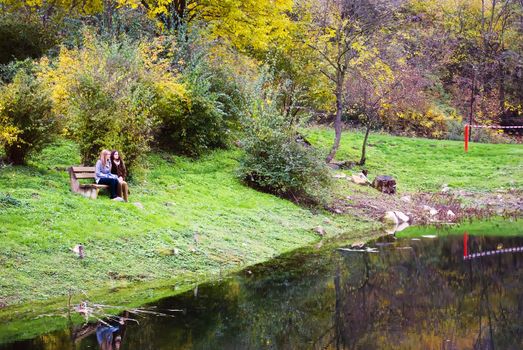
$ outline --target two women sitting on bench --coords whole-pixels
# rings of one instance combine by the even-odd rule
[[[100,155],[100,159],[97,162],[95,168],[95,180],[97,184],[105,185],[109,186],[110,198],[117,201],[123,201],[127,202],[128,196],[128,185],[125,181],[127,174],[126,168],[123,161],[120,157],[118,151],[109,152],[108,150],[103,150]]]

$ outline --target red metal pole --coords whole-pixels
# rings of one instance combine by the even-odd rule
[[[464,151],[467,152],[468,152],[469,134],[469,125],[467,124],[465,124],[464,131]]]
[[[468,233],[466,232],[464,232],[463,239],[463,256],[465,260],[468,255]]]

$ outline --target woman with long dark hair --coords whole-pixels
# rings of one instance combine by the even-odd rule
[[[111,161],[111,173],[117,176],[119,182],[117,190],[120,197],[124,197],[123,198],[126,203],[128,200],[128,185],[126,181],[127,174],[127,170],[123,161],[120,156],[119,152],[117,150],[113,150],[110,157]]]

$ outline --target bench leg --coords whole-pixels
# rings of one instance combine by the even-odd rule
[[[99,189],[97,188],[80,188],[78,192],[80,194],[84,197],[87,198],[92,199],[96,199],[98,194]]]
[[[91,188],[91,192],[90,197],[92,199],[96,199],[98,195],[99,191],[99,189],[97,188]]]

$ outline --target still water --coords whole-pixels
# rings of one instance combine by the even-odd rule
[[[97,323],[75,326],[29,340],[0,345],[0,350],[15,349],[291,349],[523,349],[523,238],[458,235],[445,237],[396,238],[388,235],[359,248],[345,247],[303,251],[254,267],[220,282],[203,285],[182,295],[165,299],[147,308],[170,316],[121,314],[137,321]]]

